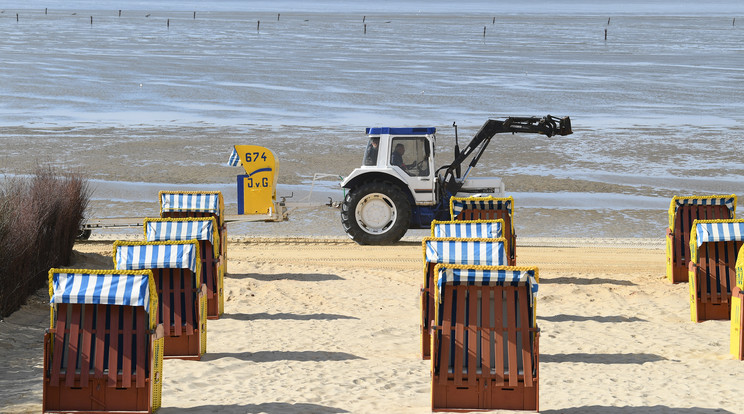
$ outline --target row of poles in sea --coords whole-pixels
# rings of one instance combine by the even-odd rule
[[[367,32],[366,16],[363,16],[362,22],[364,34],[368,33]],[[607,40],[608,34],[608,30],[606,27],[604,30],[604,40]],[[483,36],[485,39],[487,31],[487,26],[483,26]],[[260,32],[260,20],[257,20],[257,32]],[[170,19],[167,19],[166,25],[169,30],[170,24]],[[277,13],[277,21],[281,21],[280,20],[281,13]],[[193,13],[193,19],[196,19],[197,12],[195,10]],[[19,13],[16,13],[16,22],[19,22]],[[732,26],[735,26],[736,18],[734,17],[732,21]],[[493,16],[492,25],[495,25],[496,17]],[[90,24],[93,25],[93,16],[90,16]],[[122,14],[122,10],[118,10],[118,15],[120,18]],[[609,26],[611,22],[611,16],[607,22],[607,26]],[[49,14],[48,13],[48,8],[45,8],[45,15]],[[145,17],[150,17],[151,14],[146,14]],[[0,13],[4,13],[4,10],[0,12]],[[78,13],[73,13],[74,16]]]

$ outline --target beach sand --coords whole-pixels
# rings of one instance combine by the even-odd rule
[[[328,238],[240,238],[230,240],[225,312],[221,319],[208,322],[208,351],[201,361],[166,360],[161,413],[204,412],[237,413],[421,413],[430,411],[430,362],[419,357],[419,290],[422,280],[422,247],[417,241],[402,242],[392,247],[359,246],[348,240]],[[591,240],[531,239],[518,247],[518,264],[539,266],[538,322],[540,329],[540,405],[542,413],[684,413],[741,412],[740,392],[742,363],[729,357],[729,321],[710,321],[697,324],[690,321],[687,284],[671,285],[665,278],[665,256],[659,240]],[[42,338],[49,321],[47,290],[41,289],[24,307],[0,323],[0,412],[40,412],[42,395]],[[111,240],[80,242],[75,247],[73,267],[111,268]]]

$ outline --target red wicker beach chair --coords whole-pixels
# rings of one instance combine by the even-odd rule
[[[217,223],[220,242],[220,254],[222,258],[223,274],[227,273],[227,225],[225,220],[224,201],[221,191],[159,191],[160,207],[160,216],[164,218],[215,217]]]
[[[440,265],[435,268],[438,276],[436,296],[436,325],[432,327],[433,334],[432,353],[432,411],[469,411],[499,409],[538,411],[539,346],[535,312],[538,272],[537,268],[497,266]]]
[[[434,318],[434,284],[436,280],[434,269],[437,263],[487,265],[502,265],[506,263],[506,255],[507,247],[505,238],[442,238],[429,237],[423,239],[422,243],[424,260],[424,279],[421,291],[421,347],[423,359],[429,359],[431,350],[431,323]]]
[[[146,218],[144,222],[145,234],[147,241],[160,241],[189,240],[196,239],[199,243],[199,249],[201,256],[201,267],[202,271],[201,280],[207,285],[207,319],[218,319],[224,311],[224,275],[219,245],[218,226],[214,217],[207,218],[179,218],[175,219],[165,218]]]
[[[736,266],[736,256],[744,242],[744,220],[694,220],[690,240],[690,252],[689,271],[691,314],[692,320],[696,322],[707,320],[726,320],[731,318],[731,299],[732,289],[735,284]]]
[[[694,220],[706,220],[731,219],[735,218],[736,195],[731,195],[672,197],[668,214],[669,224],[666,234],[667,277],[673,283],[688,282],[688,270],[690,255],[690,234]]]
[[[49,276],[51,315],[51,326],[44,340],[43,412],[130,413],[151,413],[159,408],[162,384],[163,328],[156,323],[155,309],[158,305],[151,271],[108,271],[73,269],[50,269]]]
[[[199,360],[206,351],[206,309],[207,287],[201,281],[201,264],[198,240],[185,241],[153,242],[131,242],[115,241],[114,246],[114,262],[116,269],[133,270],[152,270],[159,299],[159,306],[157,311],[158,323],[163,324],[165,331],[165,343],[164,358]]]
[[[492,220],[501,219],[504,221],[503,234],[507,241],[509,246],[508,259],[508,264],[512,266],[516,266],[516,234],[514,230],[513,215],[514,202],[513,197],[499,198],[494,197],[452,197],[450,200],[450,212],[452,220]]]

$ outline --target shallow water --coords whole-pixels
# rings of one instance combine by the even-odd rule
[[[35,2],[5,2],[0,18],[0,173],[25,173],[35,161],[85,170],[96,181],[92,216],[151,214],[142,204],[155,185],[223,189],[231,206],[235,197],[234,177],[241,169],[224,166],[232,144],[253,143],[273,148],[281,162],[279,195],[302,194],[314,172],[346,175],[360,163],[366,126],[437,126],[439,166],[451,159],[455,120],[460,127],[460,142],[466,141],[488,117],[519,115],[570,115],[575,131],[572,136],[548,138],[532,135],[497,136],[474,174],[500,176],[530,222],[523,231],[530,235],[562,234],[544,215],[612,236],[659,235],[668,201],[675,194],[744,193],[743,129],[744,111],[744,29],[732,20],[744,11],[740,2],[641,2],[619,5],[608,2],[537,2],[524,6],[486,2],[384,2],[369,6],[330,1],[324,2],[212,2],[208,11],[199,2],[133,2],[118,16],[119,3],[67,1],[63,10]],[[607,210],[623,213],[618,225],[594,223]]]

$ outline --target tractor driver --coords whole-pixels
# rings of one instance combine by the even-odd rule
[[[395,148],[391,155],[391,163],[393,166],[397,166],[404,170],[408,167],[403,163],[403,156],[405,152],[405,147],[402,143],[398,143]]]

